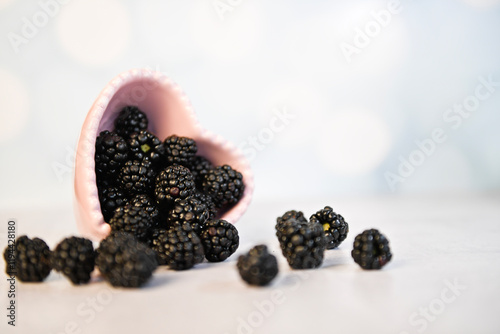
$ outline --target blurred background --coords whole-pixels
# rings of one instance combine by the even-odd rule
[[[0,154],[2,158],[0,178],[0,205],[5,208],[71,203],[73,191],[73,169],[74,150],[83,121],[96,96],[112,78],[127,69],[145,67],[161,71],[178,83],[190,99],[202,124],[240,147],[251,161],[256,180],[255,200],[308,197],[491,191],[500,188],[500,0],[396,1],[313,1],[210,0],[194,1],[42,0],[38,1],[0,0]]]

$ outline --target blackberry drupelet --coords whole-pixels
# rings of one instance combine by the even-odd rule
[[[194,265],[202,262],[204,257],[203,247],[197,234],[192,231],[189,224],[185,224],[181,225],[176,225],[171,227],[167,230],[161,230],[154,234],[157,236],[152,240],[152,248],[157,253],[160,264],[167,265],[174,270],[185,270],[193,267]]]
[[[133,197],[130,201],[130,205],[138,207],[142,207],[150,216],[152,219],[153,227],[157,227],[161,225],[163,220],[164,220],[159,211],[155,203],[148,195],[144,194],[140,194]]]
[[[3,255],[6,262],[6,273],[17,277],[20,281],[27,282],[41,282],[49,275],[51,270],[50,263],[50,250],[46,243],[41,239],[37,238],[31,239],[24,235],[16,239],[14,245],[6,247]]]
[[[201,189],[204,177],[208,172],[209,171],[214,168],[214,167],[210,161],[202,156],[197,156],[192,157],[194,158],[189,162],[189,168],[192,174],[197,188]]]
[[[294,269],[310,269],[319,267],[322,263],[326,244],[322,225],[316,222],[303,223],[296,220],[289,220],[277,226],[277,235],[282,251],[290,266]]]
[[[69,279],[75,285],[87,283],[89,282],[91,273],[94,269],[96,253],[95,253],[92,242],[88,239],[77,237],[69,237],[60,242],[52,252],[50,258],[50,262],[53,269],[60,272]]]
[[[197,199],[206,205],[208,210],[209,215],[208,220],[212,220],[215,219],[218,213],[218,210],[213,200],[210,196],[205,194],[198,190],[195,190],[195,191],[192,196],[193,197]]]
[[[120,231],[130,233],[140,241],[146,242],[153,225],[153,222],[151,217],[143,207],[128,205],[116,209],[113,218],[109,221],[112,231]]]
[[[161,140],[151,133],[145,130],[141,130],[143,131],[133,133],[128,140],[129,152],[130,159],[138,160],[149,159],[156,170],[166,165],[166,154],[164,146]]]
[[[163,144],[166,152],[168,165],[174,165],[172,164],[182,165],[188,167],[191,160],[195,155],[197,151],[197,147],[196,143],[193,139],[186,137],[181,137],[173,135],[166,138]]]
[[[340,214],[335,213],[331,207],[325,205],[324,209],[320,210],[314,214],[310,217],[310,221],[315,221],[320,223],[323,227],[325,235],[326,241],[326,249],[332,249],[338,247],[345,239],[349,231],[349,227],[348,224]]]
[[[120,112],[114,123],[116,132],[123,137],[127,138],[134,133],[142,130],[146,130],[148,126],[148,121],[147,117],[138,107],[134,106],[125,106]]]
[[[116,177],[120,170],[128,159],[128,146],[125,140],[116,133],[105,130],[101,132],[96,139],[95,148],[95,169],[97,182],[98,184],[107,180],[112,180]]]
[[[259,286],[264,286],[270,283],[275,278],[278,273],[278,266],[276,257],[269,253],[266,245],[259,245],[252,248],[248,253],[249,254],[242,255],[238,258],[237,267],[241,278],[249,284]]]
[[[184,199],[193,194],[195,187],[192,175],[188,168],[178,165],[174,165],[166,168],[158,174],[155,180],[155,189],[154,191],[156,200],[160,211],[167,212],[171,209],[174,203],[175,199],[179,198]]]
[[[388,239],[376,229],[369,229],[356,236],[351,254],[355,262],[364,269],[380,269],[392,259],[392,254],[390,250]]]
[[[155,253],[144,244],[138,241],[130,234],[122,232],[115,232],[102,241],[97,251],[96,265],[100,271],[104,279],[114,286],[123,287],[139,287],[149,280],[153,272],[158,266]]]
[[[202,188],[203,192],[209,195],[213,198],[215,204],[219,209],[227,205],[232,205],[237,203],[243,194],[244,188],[243,178],[241,173],[233,169],[228,165],[223,165],[210,170],[205,176],[202,183]]]
[[[202,227],[200,237],[202,242],[206,259],[211,262],[220,262],[225,260],[235,252],[239,245],[239,237],[237,229],[230,223],[224,220],[213,220],[208,222]]]
[[[290,210],[281,216],[277,218],[277,223],[275,227],[277,229],[283,223],[292,220],[294,220],[300,223],[307,223],[307,219],[304,217],[303,212],[300,211]]]
[[[207,206],[203,203],[194,197],[191,196],[185,199],[179,199],[175,200],[173,209],[169,213],[167,221],[168,226],[181,225],[187,223],[190,225],[194,232],[198,234],[203,226],[207,220],[209,216],[209,212]]]
[[[103,215],[105,222],[109,222],[113,216],[115,211],[117,207],[125,206],[128,201],[128,198],[125,192],[115,187],[104,188],[106,189],[99,193],[99,199],[101,207],[101,211]]]
[[[134,160],[127,161],[121,170],[118,179],[121,189],[123,190],[131,196],[139,194],[150,194],[154,183],[155,173],[150,160],[148,159],[143,159],[142,161]]]

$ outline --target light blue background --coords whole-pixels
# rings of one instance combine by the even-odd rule
[[[42,4],[55,3],[49,0],[36,1],[0,0],[0,102],[1,206],[44,206],[50,203],[70,203],[72,195],[72,166],[73,152],[83,120],[92,103],[106,83],[118,74],[130,68],[147,67],[164,72],[180,85],[189,97],[203,126],[245,148],[251,154],[256,183],[255,197],[259,200],[382,194],[440,193],[493,190],[500,188],[500,87],[454,130],[443,118],[445,112],[474,93],[481,77],[500,81],[500,0],[401,1],[400,12],[391,15],[384,26],[376,25],[372,14],[388,10],[388,1],[259,1],[255,0],[187,1],[162,1],[74,0],[48,8],[52,15],[43,14]],[[386,179],[387,172],[397,173],[401,157],[407,160],[418,147],[415,142],[429,138],[434,128],[442,128],[447,139],[392,191]],[[359,49],[349,63],[341,50],[342,43],[352,44],[358,29],[374,28],[368,45]],[[286,110],[296,117],[266,143],[262,140],[277,110]],[[27,24],[36,20],[40,26],[15,50],[12,41],[14,35],[23,37]],[[262,151],[249,151],[251,136],[261,136]],[[227,11],[219,13],[214,5],[225,3]]]

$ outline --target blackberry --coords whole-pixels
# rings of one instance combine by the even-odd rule
[[[242,174],[232,168],[228,165],[223,165],[210,170],[204,177],[202,184],[202,190],[204,192],[212,197],[217,207],[221,208],[227,205],[232,205],[238,202],[242,195],[244,190],[244,184],[242,180]]]
[[[214,168],[214,167],[210,161],[203,157],[198,155],[194,157],[193,158],[189,164],[189,168],[192,174],[197,188],[201,188],[204,177],[208,172],[210,170]]]
[[[173,165],[160,172],[155,179],[155,197],[160,210],[166,212],[173,206],[175,199],[179,198],[184,199],[193,194],[195,187],[192,175],[188,168],[178,165]]]
[[[140,241],[147,241],[149,233],[153,226],[153,222],[151,217],[144,208],[138,206],[126,205],[126,206],[117,208],[112,219],[109,221],[112,231],[121,231],[130,233]]]
[[[128,198],[125,192],[115,187],[105,188],[102,192],[99,192],[99,198],[101,209],[105,222],[109,222],[113,215],[116,208],[123,206],[128,202]]]
[[[122,168],[118,177],[119,182],[122,189],[130,195],[143,194],[147,194],[151,193],[152,187],[154,181],[155,173],[152,167],[152,165],[149,159],[145,159],[141,161],[135,160],[127,161]]]
[[[166,138],[163,144],[164,145],[167,157],[167,164],[171,165],[175,164],[184,166],[189,167],[189,163],[195,155],[197,151],[197,147],[196,143],[193,139],[186,137],[181,137],[173,135]]]
[[[195,233],[199,233],[201,228],[205,223],[209,216],[209,212],[207,206],[203,203],[194,197],[191,196],[185,199],[179,199],[175,200],[174,207],[169,213],[167,221],[169,226],[180,225],[187,223],[189,224]]]
[[[148,121],[147,117],[138,107],[134,106],[125,106],[120,112],[114,123],[115,127],[115,131],[124,138],[128,138],[132,133],[138,132],[142,130],[146,130],[148,126]]]
[[[324,209],[320,210],[314,214],[310,217],[310,221],[315,221],[320,223],[323,227],[325,235],[326,241],[326,249],[332,249],[338,247],[345,239],[349,231],[349,227],[347,223],[341,215],[334,212],[332,208],[328,206],[325,206]]]
[[[276,230],[283,223],[292,220],[294,220],[300,223],[307,223],[307,219],[305,218],[303,213],[300,211],[291,210],[286,212],[286,213],[279,217],[277,219]]]
[[[144,244],[138,241],[130,234],[122,232],[115,232],[101,242],[97,252],[96,265],[100,271],[104,279],[114,286],[125,287],[139,287],[149,280],[153,272],[158,266],[155,253]]]
[[[192,197],[196,198],[207,206],[209,217],[208,215],[208,220],[212,220],[215,219],[218,213],[218,210],[212,198],[209,196],[205,194],[200,191],[196,190],[193,194]]]
[[[152,248],[157,253],[160,264],[169,265],[171,269],[178,270],[186,270],[203,261],[204,256],[202,244],[197,234],[193,232],[189,224],[174,225],[167,230],[161,230],[156,233],[156,237],[152,241]]]
[[[50,261],[53,269],[60,272],[72,281],[72,283],[76,285],[89,282],[91,273],[94,269],[96,255],[91,241],[87,239],[78,237],[68,237],[59,243],[51,254]]]
[[[249,284],[259,286],[264,286],[270,283],[275,278],[278,273],[278,266],[276,257],[269,253],[266,245],[259,245],[252,248],[248,253],[249,254],[242,255],[238,258],[237,267],[241,278]]]
[[[149,159],[156,170],[166,164],[166,154],[165,149],[161,140],[151,133],[145,130],[141,130],[143,131],[136,132],[131,135],[128,141],[129,152],[130,159],[138,160]]]
[[[133,197],[130,201],[130,205],[138,207],[142,207],[150,216],[152,220],[153,227],[157,227],[162,223],[163,219],[156,205],[148,195],[144,194],[140,194]]]
[[[389,245],[388,239],[376,229],[369,229],[356,236],[351,254],[355,262],[364,269],[380,269],[391,260],[392,256]]]
[[[6,273],[9,275],[16,276],[20,281],[27,282],[41,282],[49,275],[51,270],[50,263],[50,250],[46,243],[41,239],[37,238],[31,239],[24,235],[16,239],[14,244],[5,248],[3,256],[6,262]]]
[[[306,223],[295,220],[289,220],[280,224],[277,228],[277,235],[282,251],[290,266],[294,269],[309,269],[318,267],[322,264],[326,243],[323,228],[318,222],[310,222]]]
[[[105,130],[101,132],[96,139],[95,148],[95,168],[97,183],[103,182],[110,179],[113,180],[117,175],[122,167],[128,159],[128,146],[125,140],[116,133]]]
[[[235,252],[239,245],[239,237],[237,229],[230,223],[224,220],[213,220],[208,222],[202,227],[202,231],[200,235],[204,250],[206,259],[211,262],[220,262],[225,260]]]

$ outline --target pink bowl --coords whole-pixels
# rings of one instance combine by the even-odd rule
[[[242,173],[245,186],[244,193],[239,203],[222,214],[221,218],[234,223],[241,217],[250,203],[254,186],[252,173],[248,162],[236,147],[221,137],[212,133],[201,127],[187,98],[177,85],[164,75],[158,72],[146,69],[135,69],[123,73],[114,78],[101,92],[88,113],[83,125],[78,143],[75,164],[75,214],[78,228],[83,236],[96,240],[100,240],[106,237],[110,231],[109,225],[104,222],[97,193],[94,156],[96,138],[102,130],[113,130],[113,123],[118,113],[124,106],[135,105],[145,112],[149,119],[149,130],[162,140],[173,134],[190,137],[196,140],[198,147],[198,154],[203,155],[216,165],[228,164]]]

